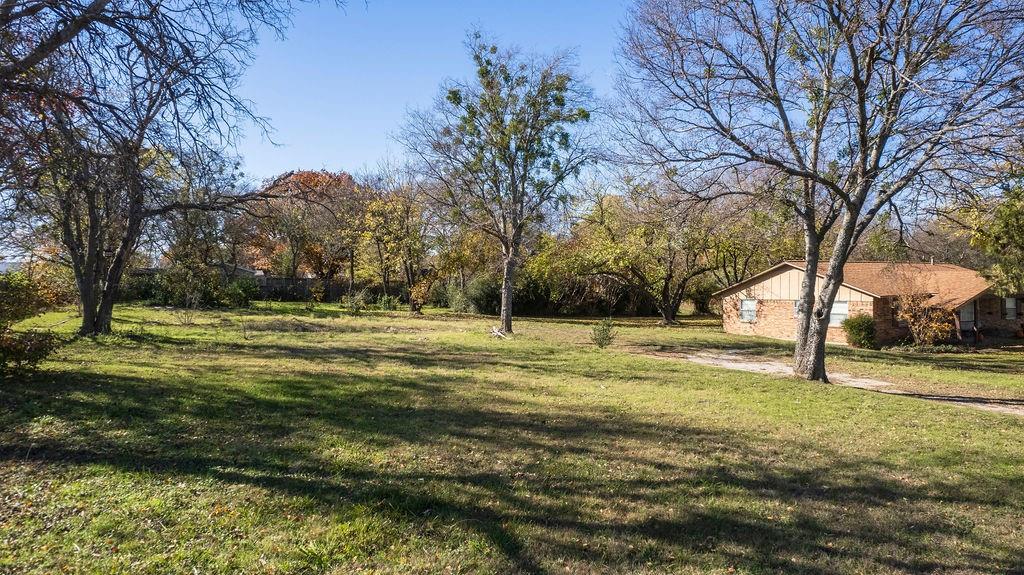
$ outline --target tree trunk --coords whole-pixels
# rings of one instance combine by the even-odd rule
[[[354,290],[355,272],[355,254],[354,249],[349,249],[349,267],[348,290],[348,294],[351,296]]]
[[[503,265],[503,271],[501,293],[501,309],[500,313],[501,325],[501,331],[506,334],[513,334],[512,324],[513,304],[513,289],[517,263],[516,258],[516,251],[512,249],[511,253],[505,254]]]
[[[659,306],[659,310],[661,314],[662,318],[661,325],[668,326],[674,324],[676,319],[676,311],[671,308],[671,304],[663,304]]]
[[[828,382],[825,367],[825,347],[829,318],[826,313],[823,318],[813,317],[806,335],[806,343],[802,351],[795,359],[794,371],[798,375],[812,381]]]
[[[99,307],[96,318],[96,334],[106,334],[111,332],[112,328],[112,317],[113,309],[116,298],[116,290],[112,289],[106,289],[101,298]]]
[[[383,287],[383,294],[386,298],[388,295],[389,273],[385,265],[385,259],[379,241],[376,245]]]
[[[91,290],[86,291],[80,291],[80,305],[82,321],[78,332],[80,336],[89,336],[97,334],[96,327],[97,304],[95,292]]]
[[[796,341],[794,359],[795,363],[799,363],[807,344],[811,313],[814,307],[816,283],[817,279],[816,272],[805,273],[801,285],[800,298],[797,304],[797,330],[795,336]],[[806,229],[805,234],[805,269],[809,271],[817,269],[820,258],[820,240],[812,230]]]
[[[848,211],[844,217],[825,275],[825,280],[820,293],[814,301],[814,287],[816,279],[817,263],[820,252],[820,239],[814,236],[815,241],[811,241],[812,234],[808,234],[808,259],[804,281],[802,285],[801,302],[806,302],[810,298],[815,304],[805,315],[801,309],[797,346],[794,358],[794,370],[797,375],[816,381],[828,382],[825,370],[825,347],[832,305],[844,279],[843,270],[854,242],[856,220]],[[812,267],[810,260],[813,255],[815,261]]]

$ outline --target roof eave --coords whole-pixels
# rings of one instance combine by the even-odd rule
[[[719,298],[741,290],[746,286],[756,282],[760,278],[784,267],[790,267],[796,269],[802,269],[788,261],[784,261],[769,268],[742,281],[727,287],[712,294],[711,298]]]
[[[755,283],[757,279],[774,271],[782,267],[787,266],[806,273],[806,267],[802,267],[791,261],[783,261],[743,281],[739,282],[712,294],[711,298],[718,298],[739,291],[748,285]],[[874,298],[880,298],[885,297],[856,286],[849,284],[844,281],[840,285]],[[816,277],[825,278],[824,274],[815,272]]]

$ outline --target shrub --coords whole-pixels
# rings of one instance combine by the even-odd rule
[[[450,302],[449,295],[454,284],[444,281],[435,281],[431,286],[426,299],[426,304],[433,307],[444,308],[450,307]]]
[[[350,313],[354,315],[359,315],[366,308],[367,298],[367,294],[365,289],[356,292],[348,296],[348,305]]]
[[[18,322],[36,315],[43,311],[53,303],[50,294],[23,272],[0,273],[0,376],[12,370],[33,369],[56,349],[59,343],[58,339],[50,333],[36,332],[21,333],[12,331],[11,327]]]
[[[473,278],[467,285],[464,295],[477,313],[495,315],[499,313],[501,305],[501,278],[493,274],[480,274]]]
[[[42,312],[49,304],[45,294],[40,290],[38,285],[25,274],[20,272],[10,272],[0,274],[0,331],[4,331],[17,322],[30,318]]]
[[[392,311],[397,310],[400,304],[400,300],[397,296],[381,295],[377,303],[379,309],[386,311]]]
[[[7,330],[0,332],[0,377],[10,372],[22,370],[33,370],[37,368],[38,364],[54,352],[60,344],[60,340],[50,332],[28,332],[20,333]]]
[[[451,312],[458,313],[477,313],[473,304],[462,290],[456,284],[450,284],[447,288],[447,306]]]
[[[938,306],[932,306],[928,304],[930,296],[925,293],[903,293],[896,297],[896,318],[906,324],[915,344],[919,346],[931,346],[938,342],[950,339],[956,334],[956,327],[953,312]]]
[[[870,315],[864,314],[858,314],[849,317],[842,322],[842,327],[846,334],[847,343],[853,347],[873,349],[877,346],[874,320]]]
[[[323,302],[326,292],[326,291],[322,283],[318,281],[309,286],[308,293],[308,297],[305,298],[304,305],[304,309],[309,312],[315,311],[317,304]]]
[[[592,328],[591,338],[593,342],[597,347],[602,349],[610,345],[614,340],[617,334],[613,322],[610,318],[604,318]]]
[[[43,298],[50,306],[73,304],[78,302],[78,290],[74,274],[70,267],[53,262],[43,261],[36,261],[29,264],[24,268],[24,272],[37,287]]]
[[[214,305],[220,301],[221,281],[221,275],[219,271],[200,263],[186,262],[175,265],[160,277],[157,301],[162,304],[180,307],[200,307]]]
[[[231,307],[240,308],[249,307],[253,301],[258,300],[262,292],[257,281],[251,278],[239,278],[232,281],[225,286],[222,291],[222,300],[224,304]]]
[[[159,303],[163,303],[164,287],[162,278],[156,274],[128,273],[124,277],[118,290],[118,300],[123,302],[136,301],[146,301]]]

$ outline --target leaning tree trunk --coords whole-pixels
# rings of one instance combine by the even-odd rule
[[[513,333],[512,321],[513,311],[513,289],[517,263],[515,249],[504,255],[502,282],[501,291],[501,308],[500,313],[501,327],[501,331],[506,334]]]

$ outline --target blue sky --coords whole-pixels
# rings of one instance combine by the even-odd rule
[[[294,169],[328,169],[355,172],[374,167],[382,157],[401,157],[402,149],[393,139],[410,109],[430,106],[441,84],[446,78],[468,78],[473,73],[464,46],[467,31],[476,27],[495,36],[502,45],[516,45],[528,51],[549,52],[558,49],[573,49],[579,57],[579,70],[600,97],[610,94],[616,69],[614,56],[628,0],[571,1],[567,0],[466,1],[348,0],[347,8],[337,9],[330,0],[301,6],[285,39],[279,40],[268,33],[258,48],[255,61],[244,77],[240,95],[254,102],[258,112],[272,121],[274,145],[251,129],[239,147],[247,174],[258,179]]]

